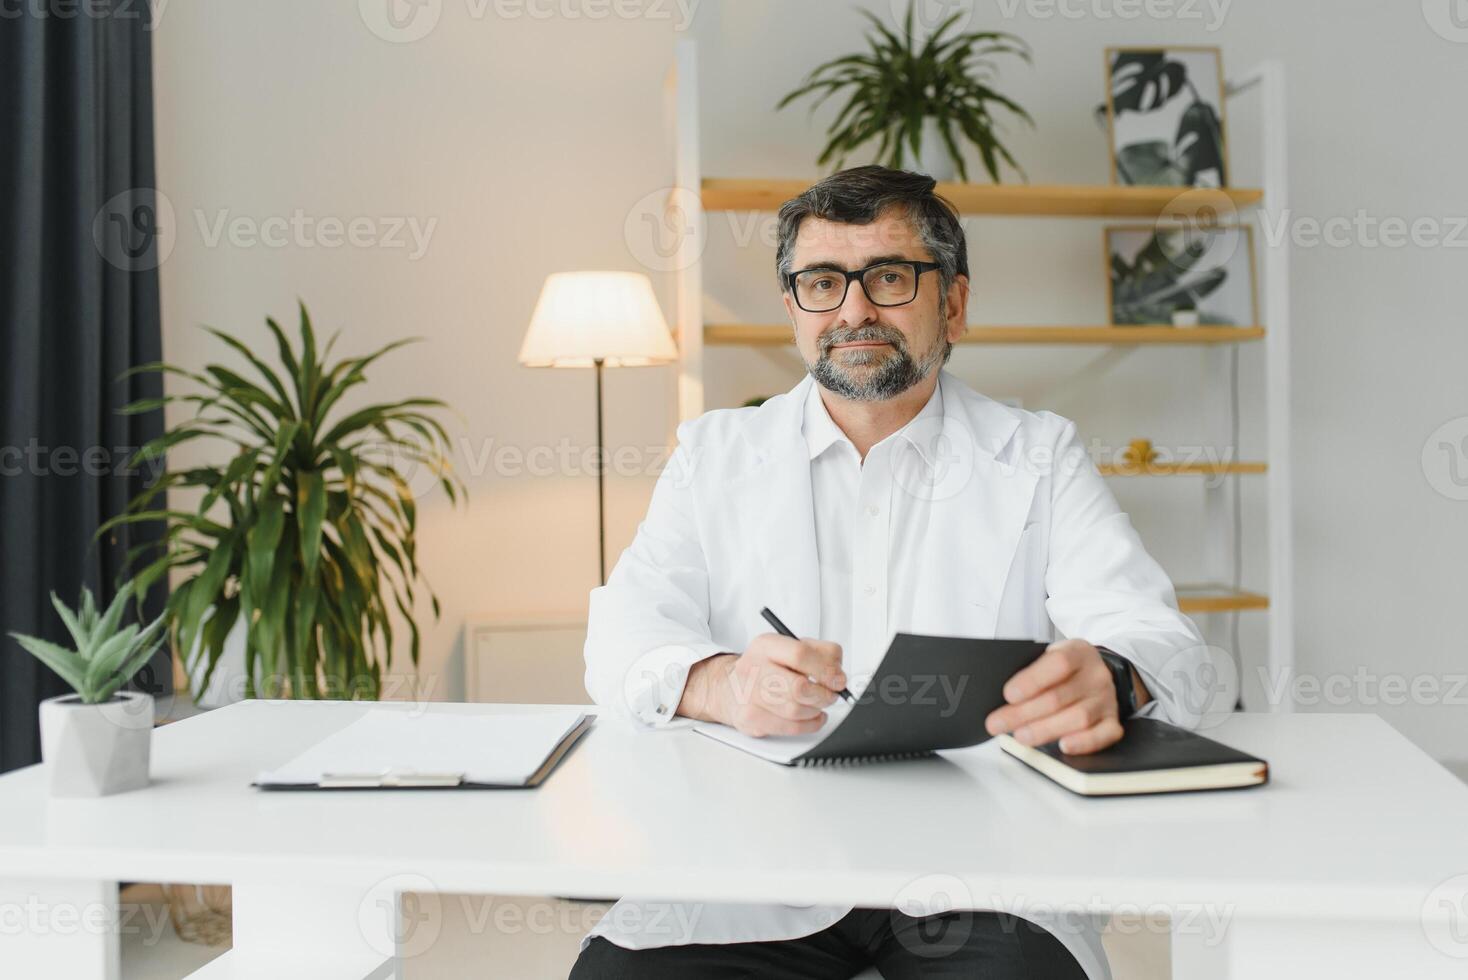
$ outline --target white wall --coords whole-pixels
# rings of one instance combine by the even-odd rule
[[[660,83],[677,36],[701,41],[704,170],[711,176],[814,176],[821,129],[799,108],[776,114],[772,107],[814,64],[859,46],[863,21],[843,3],[544,0],[438,0],[439,22],[422,40],[391,44],[366,27],[376,0],[238,2],[166,6],[157,35],[159,178],[179,217],[178,244],[163,268],[166,356],[190,364],[221,353],[195,326],[207,321],[259,342],[265,313],[288,317],[297,295],[355,351],[410,333],[430,337],[376,373],[373,396],[442,395],[462,413],[471,505],[453,512],[439,496],[425,501],[423,555],[445,615],[427,637],[424,676],[439,696],[459,696],[457,629],[474,612],[579,612],[595,579],[595,489],[589,476],[514,476],[472,464],[495,446],[590,445],[593,435],[590,375],[518,368],[513,359],[544,275],[563,268],[639,268],[623,225],[641,198],[670,182],[670,160],[662,141]],[[1293,336],[1299,669],[1348,696],[1335,710],[1375,710],[1442,759],[1468,758],[1468,690],[1446,705],[1441,694],[1462,674],[1468,505],[1434,490],[1451,485],[1445,456],[1422,450],[1437,426],[1465,414],[1464,249],[1364,245],[1294,249]],[[1197,16],[1123,17],[1115,0],[979,0],[973,25],[1015,31],[1034,47],[1035,67],[1004,63],[1001,88],[1032,112],[1037,129],[1014,128],[1011,145],[1035,182],[1105,182],[1107,146],[1090,113],[1102,96],[1102,50],[1108,43],[1222,44],[1227,71],[1279,57],[1289,70],[1293,217],[1451,218],[1468,212],[1459,180],[1468,137],[1450,110],[1468,79],[1468,46],[1435,33],[1416,2],[1155,4]],[[984,348],[957,352],[951,366],[982,389],[1076,417],[1086,434],[1113,444],[1144,435],[1163,445],[1187,444],[1202,357],[1195,351],[1139,351],[1092,387],[1081,382],[1097,352]],[[977,322],[1095,322],[1104,312],[1099,223],[969,220]],[[414,261],[402,249],[208,245],[197,218],[290,216],[297,207],[316,217],[405,216],[437,221],[426,254]],[[746,217],[715,216],[705,276],[710,309],[755,322],[779,321],[770,250]],[[1186,482],[1116,481],[1117,492],[1161,560],[1180,581],[1196,578],[1201,493]],[[607,440],[611,446],[662,446],[673,422],[671,369],[609,372]],[[794,354],[716,348],[707,359],[710,408],[788,387],[800,376]],[[1240,350],[1244,457],[1263,455],[1261,346]],[[631,537],[651,484],[645,477],[613,479],[609,539],[613,554]],[[1265,584],[1262,492],[1256,479],[1246,492],[1246,586]],[[1229,106],[1235,182],[1258,180],[1251,109]],[[1391,673],[1443,684],[1435,703],[1384,705],[1378,679]],[[1263,653],[1263,616],[1246,614],[1239,625],[1246,665]],[[670,282],[653,275],[671,315]]]

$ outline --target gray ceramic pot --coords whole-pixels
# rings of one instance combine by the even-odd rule
[[[135,692],[117,692],[108,703],[84,704],[75,693],[45,700],[39,705],[42,757],[50,772],[50,787],[52,796],[93,797],[115,794],[146,786],[149,781],[150,748],[154,716],[153,696]]]

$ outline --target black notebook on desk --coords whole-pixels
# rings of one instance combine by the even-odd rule
[[[1069,755],[1060,751],[1057,741],[1038,746],[1026,746],[1007,735],[1000,736],[999,745],[1007,753],[1076,794],[1090,796],[1143,794],[1246,787],[1263,784],[1268,780],[1268,762],[1190,731],[1157,719],[1135,717],[1125,723],[1123,737],[1118,742],[1093,754]]]
[[[987,714],[1004,704],[1003,686],[1012,675],[1035,660],[1047,646],[1036,641],[963,638],[897,633],[872,678],[852,704],[839,701],[827,709],[828,721],[819,732],[801,736],[753,737],[716,723],[697,723],[697,732],[770,761],[793,766],[826,766],[925,756],[937,750],[967,747],[990,738],[984,726]]]

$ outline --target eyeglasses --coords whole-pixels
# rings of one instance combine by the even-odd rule
[[[786,281],[801,310],[814,313],[829,312],[837,309],[843,304],[852,281],[859,281],[870,303],[880,307],[893,307],[903,305],[915,299],[921,274],[941,268],[938,263],[918,261],[882,262],[863,269],[851,271],[829,268],[813,268],[790,273]]]

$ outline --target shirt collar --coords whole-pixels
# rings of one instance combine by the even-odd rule
[[[810,385],[803,413],[802,430],[809,452],[809,458],[813,461],[837,441],[851,442],[831,418],[820,395],[821,387],[818,382]],[[941,378],[928,400],[916,416],[894,434],[910,443],[923,459],[931,465],[929,454],[932,448],[919,438],[916,424],[920,420],[943,417],[943,401]]]

